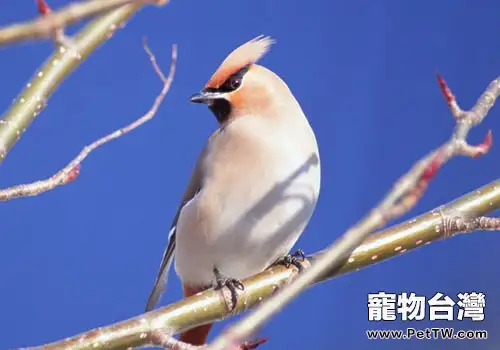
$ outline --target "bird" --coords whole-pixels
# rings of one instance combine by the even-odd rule
[[[175,270],[181,281],[185,298],[212,287],[218,288],[229,287],[233,297],[233,308],[237,300],[237,289],[244,289],[241,280],[261,272],[276,264],[295,265],[303,256],[302,250],[289,254],[313,215],[319,195],[321,178],[319,151],[315,134],[300,105],[284,80],[271,70],[257,63],[270,49],[275,42],[271,37],[260,35],[244,43],[229,54],[212,75],[201,91],[190,97],[190,102],[206,104],[218,122],[218,127],[208,139],[197,160],[170,229],[167,248],[164,252],[157,278],[146,305],[146,313],[157,305],[166,285],[169,270],[175,255]],[[204,324],[181,333],[179,340],[194,345],[204,345],[213,324]]]

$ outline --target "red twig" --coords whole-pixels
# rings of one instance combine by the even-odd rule
[[[492,106],[500,91],[500,83],[499,79],[495,80],[491,83],[486,91],[479,99],[474,108],[469,111],[463,111],[458,105],[455,97],[451,90],[442,76],[438,72],[437,77],[438,85],[444,97],[457,124],[450,139],[440,147],[419,162],[414,169],[405,175],[398,181],[399,185],[403,182],[414,183],[414,188],[406,188],[405,192],[384,214],[387,221],[405,213],[414,206],[421,197],[428,186],[429,182],[437,173],[442,166],[451,158],[458,155],[462,155],[476,158],[485,154],[491,149],[493,139],[491,130],[488,132],[483,142],[477,145],[469,145],[466,139],[469,132],[472,127],[480,123],[485,117],[487,112]]]
[[[454,95],[448,87],[445,80],[444,79],[438,72],[437,75],[438,84],[447,102],[449,107],[452,112],[452,115],[456,118],[460,112],[461,111],[456,102],[456,99]]]
[[[36,3],[38,11],[42,16],[46,15],[48,13],[52,12],[51,9],[45,0],[36,0]]]
[[[178,340],[174,338],[169,330],[160,329],[156,329],[149,332],[147,336],[149,338],[151,345],[157,346],[161,347],[165,349],[178,350],[202,350],[207,349],[207,345],[192,345]],[[267,342],[268,338],[256,338],[256,339],[237,344],[231,346],[226,350],[255,350],[261,345]]]

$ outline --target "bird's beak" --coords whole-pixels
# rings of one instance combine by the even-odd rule
[[[204,103],[210,105],[214,100],[218,99],[225,98],[226,93],[216,92],[211,92],[203,90],[199,93],[195,94],[190,97],[190,101],[194,103]]]

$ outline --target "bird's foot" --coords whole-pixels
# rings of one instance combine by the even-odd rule
[[[244,290],[244,285],[240,280],[233,278],[229,278],[222,275],[216,267],[213,271],[216,279],[216,282],[214,288],[215,290],[219,290],[226,287],[230,290],[231,294],[231,298],[232,304],[231,311],[233,311],[236,306],[238,298],[238,294],[236,289]]]
[[[303,272],[304,267],[301,263],[305,261],[305,257],[304,252],[300,249],[297,250],[297,251],[291,254],[289,254],[279,259],[273,264],[271,266],[279,265],[283,265],[287,267],[288,269],[291,265],[296,266],[299,271],[299,273]]]

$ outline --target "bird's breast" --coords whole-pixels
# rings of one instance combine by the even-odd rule
[[[217,267],[231,277],[242,278],[261,271],[270,263],[290,250],[307,223],[314,209],[319,191],[319,161],[316,148],[308,150],[301,148],[299,144],[286,139],[279,142],[262,134],[243,134],[235,132],[221,133],[209,147],[203,166],[204,179],[202,189],[194,199],[182,211],[178,225],[178,257],[176,268],[181,276],[189,280],[208,276],[210,269],[203,272],[200,266]],[[191,265],[196,259],[197,272],[188,267],[186,257],[189,253]]]
[[[295,207],[297,202],[315,202],[319,189],[319,162],[316,148],[309,149],[305,148],[296,140],[290,139],[266,130],[266,132],[243,133],[233,132],[221,133],[210,148],[204,164],[204,180],[200,206],[201,210],[217,211],[221,217],[221,224],[236,224],[239,218],[250,222],[262,220],[266,215],[276,218],[289,215],[289,207]]]

